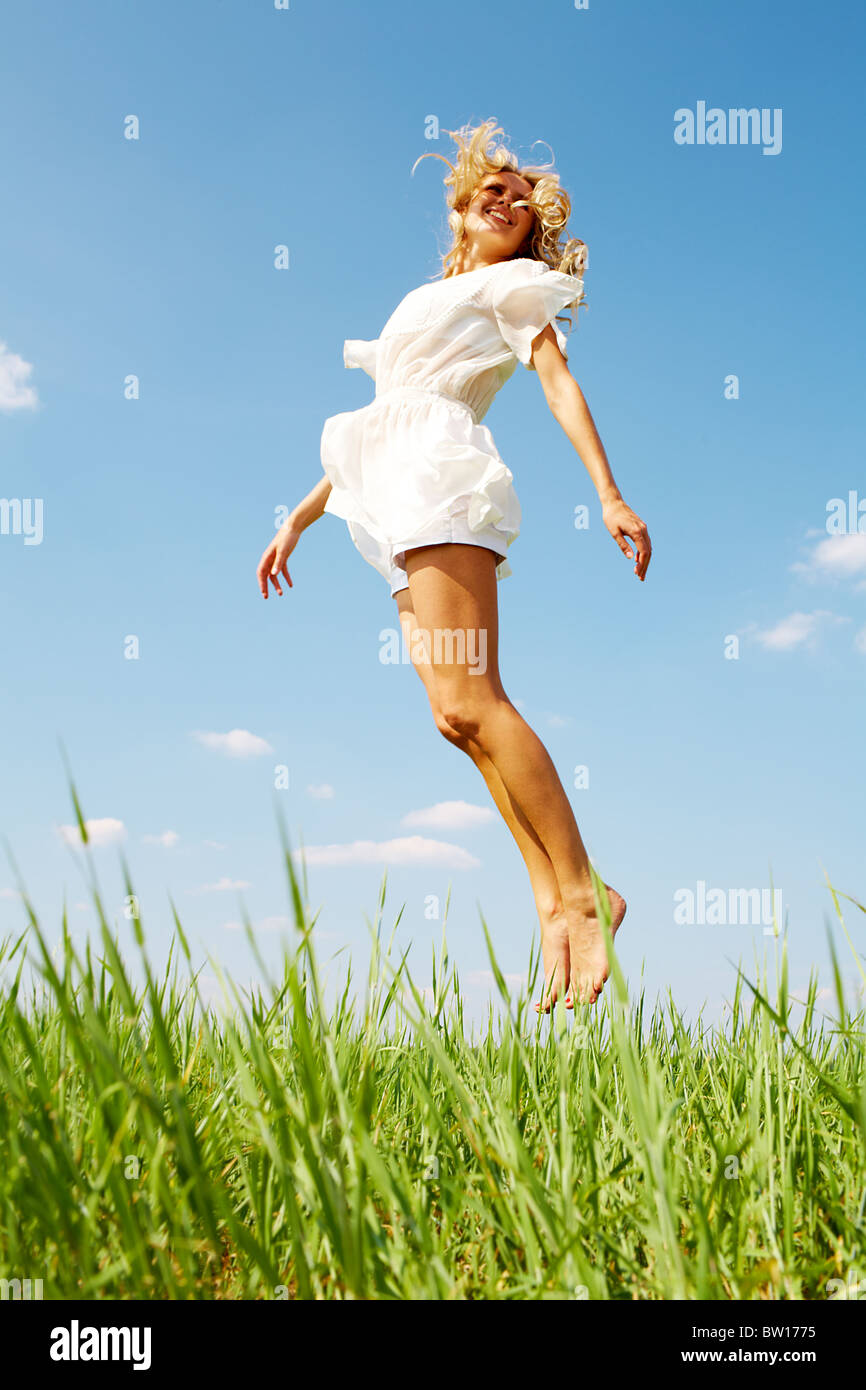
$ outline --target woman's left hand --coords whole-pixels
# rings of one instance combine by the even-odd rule
[[[634,571],[640,580],[644,580],[651,556],[652,548],[646,525],[638,515],[620,498],[603,504],[602,515],[606,527],[628,559],[636,559]],[[629,540],[633,543],[634,549],[628,544]]]
[[[292,581],[287,568],[287,559],[294,549],[300,537],[299,533],[290,522],[285,522],[264,551],[257,569],[258,584],[264,598],[268,597],[268,582],[272,583],[277,593],[282,596],[283,591],[280,586],[279,575],[283,575],[288,586],[293,587]]]

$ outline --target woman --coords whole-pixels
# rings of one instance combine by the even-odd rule
[[[326,510],[344,518],[360,553],[390,581],[408,650],[428,695],[439,731],[475,762],[526,863],[539,915],[546,984],[540,1005],[546,1012],[564,989],[566,1005],[595,1002],[610,972],[586,852],[568,799],[547,750],[508,699],[498,675],[497,581],[510,573],[504,555],[519,531],[520,511],[509,471],[481,417],[519,362],[537,373],[549,407],[582,460],[598,492],[605,524],[643,582],[652,552],[645,524],[622,500],[583,394],[567,367],[566,340],[555,318],[565,306],[576,310],[583,298],[584,243],[563,239],[571,204],[551,169],[521,167],[507,149],[493,144],[501,128],[491,121],[452,133],[459,153],[446,178],[453,241],[439,278],[408,293],[374,342],[346,340],[344,362],[367,371],[376,382],[375,400],[360,410],[338,414],[325,421],[321,449],[324,477],[295,510],[264,551],[257,572],[261,594],[281,593],[280,575],[292,586],[286,563],[302,532]],[[614,935],[626,912],[622,896],[609,889]],[[468,654],[486,653],[483,666]]]

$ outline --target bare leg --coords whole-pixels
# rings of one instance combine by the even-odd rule
[[[479,746],[454,730],[446,722],[438,702],[432,666],[427,663],[413,659],[413,664],[425,687],[437,727],[447,740],[467,754],[481,772],[492,798],[514,839],[527,867],[540,924],[545,987],[541,1003],[535,1007],[547,1012],[565,988],[565,1007],[573,1008],[570,984],[570,961],[568,927],[555,874],[547,853],[522,811],[511,799],[494,765]],[[418,625],[408,588],[395,594],[406,648],[415,658],[423,647],[417,636]]]
[[[498,667],[498,618],[494,553],[481,547],[450,544],[412,549],[405,558],[411,601],[418,628],[431,635],[429,655],[437,706],[447,726],[481,750],[496,770],[515,815],[516,808],[543,848],[552,866],[568,928],[570,976],[573,991],[581,1002],[595,1002],[609,972],[603,937],[596,917],[590,867],[572,809],[546,748],[507,698],[501,683]],[[626,909],[619,895],[611,894],[614,934]],[[484,670],[477,655],[484,652]]]

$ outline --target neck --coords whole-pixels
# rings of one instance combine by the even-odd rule
[[[502,257],[491,259],[486,257],[473,246],[462,250],[457,256],[451,274],[458,274],[465,273],[496,264],[505,259],[511,259],[511,257]]]

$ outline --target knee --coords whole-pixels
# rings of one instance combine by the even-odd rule
[[[450,731],[452,736],[464,740],[476,740],[481,732],[483,720],[480,707],[473,701],[456,698],[451,698],[443,704],[440,716],[443,725]]]
[[[445,683],[430,696],[437,724],[444,736],[452,741],[471,742],[483,745],[489,722],[496,712],[500,700],[507,700],[503,693],[484,683],[473,686],[471,681],[467,687],[453,687]]]
[[[434,705],[433,710],[434,721],[438,730],[447,741],[459,747],[466,747],[466,739],[447,719],[441,707]]]

